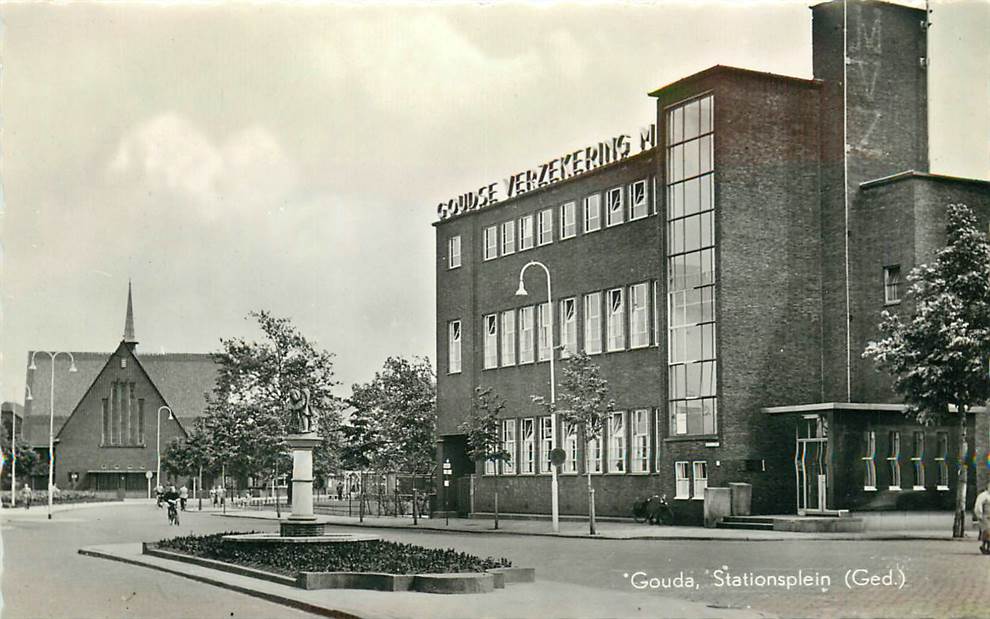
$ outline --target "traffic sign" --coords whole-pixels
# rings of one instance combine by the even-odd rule
[[[150,480],[153,476],[153,472],[151,471],[146,471],[145,475],[146,479]]]
[[[562,465],[566,460],[566,453],[564,449],[556,448],[550,451],[550,460],[553,465],[558,466]]]

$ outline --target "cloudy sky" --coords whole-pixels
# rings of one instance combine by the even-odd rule
[[[434,205],[441,200],[607,136],[635,132],[655,115],[647,91],[716,63],[811,77],[809,0],[770,2],[591,4],[291,4],[2,4],[0,180],[2,184],[2,324],[0,397],[21,402],[28,349],[112,351],[121,338],[128,278],[133,280],[139,352],[209,352],[217,349],[220,336],[255,335],[246,313],[262,307],[293,318],[304,333],[338,355],[338,374],[345,386],[369,379],[387,355],[434,355]],[[933,2],[934,171],[985,178],[989,176],[990,1]]]

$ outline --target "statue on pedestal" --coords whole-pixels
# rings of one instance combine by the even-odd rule
[[[316,432],[316,418],[310,406],[310,394],[308,389],[300,389],[294,388],[289,390],[287,397],[287,403],[292,417],[293,427],[296,432],[300,434],[306,434]]]

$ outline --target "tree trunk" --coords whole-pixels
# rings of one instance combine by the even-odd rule
[[[415,470],[412,475],[412,512],[413,522],[414,526],[418,524],[418,496],[416,484],[417,480]]]
[[[498,477],[497,474],[494,478],[494,529],[498,529],[499,522],[498,519]]]
[[[965,506],[967,490],[968,472],[968,447],[967,432],[968,428],[966,410],[964,406],[957,405],[957,412],[959,418],[958,478],[956,491],[955,510],[953,526],[953,538],[961,538],[965,536]]]

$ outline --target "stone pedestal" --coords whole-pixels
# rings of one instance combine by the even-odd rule
[[[293,456],[292,497],[292,510],[286,522],[280,523],[281,535],[285,537],[302,537],[323,535],[325,524],[318,522],[313,510],[313,449],[321,444],[321,440],[315,432],[303,434],[289,435],[286,439],[286,443],[292,451]]]

